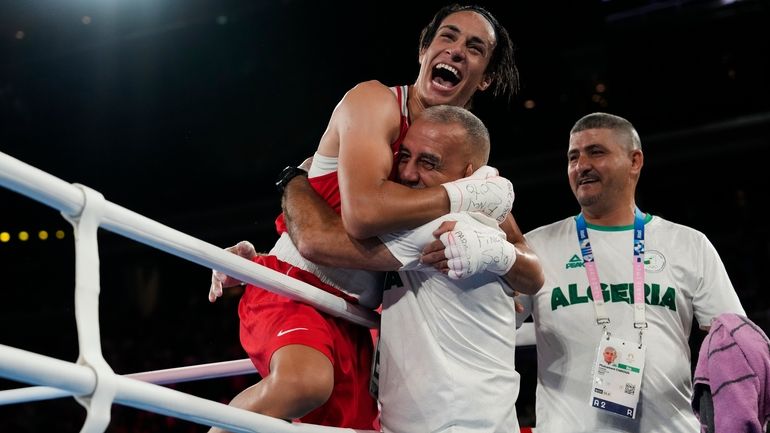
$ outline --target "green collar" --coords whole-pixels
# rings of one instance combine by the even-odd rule
[[[620,226],[605,226],[597,225],[589,223],[586,223],[586,226],[591,229],[599,231],[608,231],[606,232],[623,231],[632,230],[634,226],[633,224]],[[652,215],[649,213],[645,213],[645,224],[652,220]]]

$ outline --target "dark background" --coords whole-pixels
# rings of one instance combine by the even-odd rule
[[[246,238],[265,251],[275,242],[273,220],[279,210],[279,197],[272,185],[279,170],[311,155],[337,101],[355,83],[375,78],[388,85],[413,83],[418,70],[417,43],[420,30],[445,1],[370,2],[147,0],[7,0],[0,3],[0,151],[69,182],[82,183],[103,193],[108,200],[223,248]],[[483,2],[508,29],[516,43],[523,88],[510,102],[481,95],[474,108],[490,129],[493,145],[491,161],[516,187],[515,215],[524,232],[579,212],[566,180],[567,131],[578,117],[593,111],[609,111],[630,119],[641,133],[646,162],[637,196],[641,209],[703,231],[718,249],[750,319],[768,330],[770,310],[763,270],[770,262],[770,238],[762,206],[767,199],[767,163],[770,157],[770,10],[768,1],[529,1]],[[104,356],[118,374],[245,358],[237,335],[237,292],[232,292],[213,305],[207,302],[209,270],[102,230],[100,234],[101,268],[101,328]],[[0,230],[12,236],[0,248],[0,343],[75,362],[78,354],[73,305],[74,259],[71,228],[54,210],[11,191],[0,188]],[[79,431],[85,412],[71,397],[54,401],[0,406],[0,432]],[[206,431],[203,426],[115,405],[109,432]],[[224,402],[259,378],[255,375],[176,385],[177,389]],[[533,348],[523,348],[516,357],[524,381],[518,403],[521,425],[533,425],[535,359]],[[65,239],[38,240],[38,230],[66,230]],[[0,379],[0,389],[24,385]],[[25,243],[16,238],[20,230],[32,233]],[[701,333],[690,344],[697,349]]]

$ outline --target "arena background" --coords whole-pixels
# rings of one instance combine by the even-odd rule
[[[272,185],[279,170],[311,155],[338,99],[357,82],[375,78],[389,85],[412,83],[418,70],[417,43],[420,30],[445,1],[355,2],[204,0],[8,0],[0,3],[0,151],[68,181],[85,184],[103,193],[108,200],[223,248],[246,238],[265,251],[276,239],[272,223],[279,210],[279,196]],[[480,96],[474,109],[492,131],[492,162],[516,186],[515,216],[524,231],[579,212],[567,183],[565,157],[569,128],[578,117],[593,111],[607,111],[629,118],[641,134],[646,159],[637,198],[641,209],[702,230],[717,247],[750,318],[767,331],[770,319],[765,270],[770,262],[770,243],[766,213],[760,211],[767,199],[767,168],[770,154],[770,4],[767,0],[723,1],[523,1],[483,2],[509,30],[517,46],[523,89],[511,102]],[[207,301],[209,270],[101,230],[102,329],[104,356],[118,374],[245,358],[237,334],[237,291],[212,304]],[[0,231],[10,235],[0,246],[0,343],[71,361],[78,355],[73,306],[74,260],[71,228],[53,209],[0,188]],[[86,413],[72,398],[0,407],[0,432],[78,432]],[[204,432],[203,426],[115,405],[110,432]],[[521,425],[534,425],[534,348],[519,348],[516,362],[523,379],[518,405]],[[259,377],[255,375],[177,385],[177,389],[225,402]],[[0,379],[0,389],[24,385]],[[691,344],[696,350],[704,334],[696,332]],[[52,233],[46,241],[38,239],[40,229]],[[28,241],[18,240],[20,230],[31,234]]]

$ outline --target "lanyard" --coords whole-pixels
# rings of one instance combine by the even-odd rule
[[[634,328],[639,329],[641,344],[642,329],[647,327],[645,315],[644,282],[645,275],[644,266],[644,216],[640,210],[635,208],[633,251],[633,292]],[[611,320],[606,312],[604,299],[591,245],[589,240],[586,220],[581,212],[576,218],[576,226],[579,243],[584,265],[590,286],[596,317],[597,324],[601,325],[606,329]]]

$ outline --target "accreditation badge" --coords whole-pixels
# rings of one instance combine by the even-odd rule
[[[605,335],[598,346],[596,359],[593,368],[593,376],[590,403],[594,408],[611,412],[629,418],[635,418],[640,392],[640,388],[644,369],[646,346],[610,336]]]

